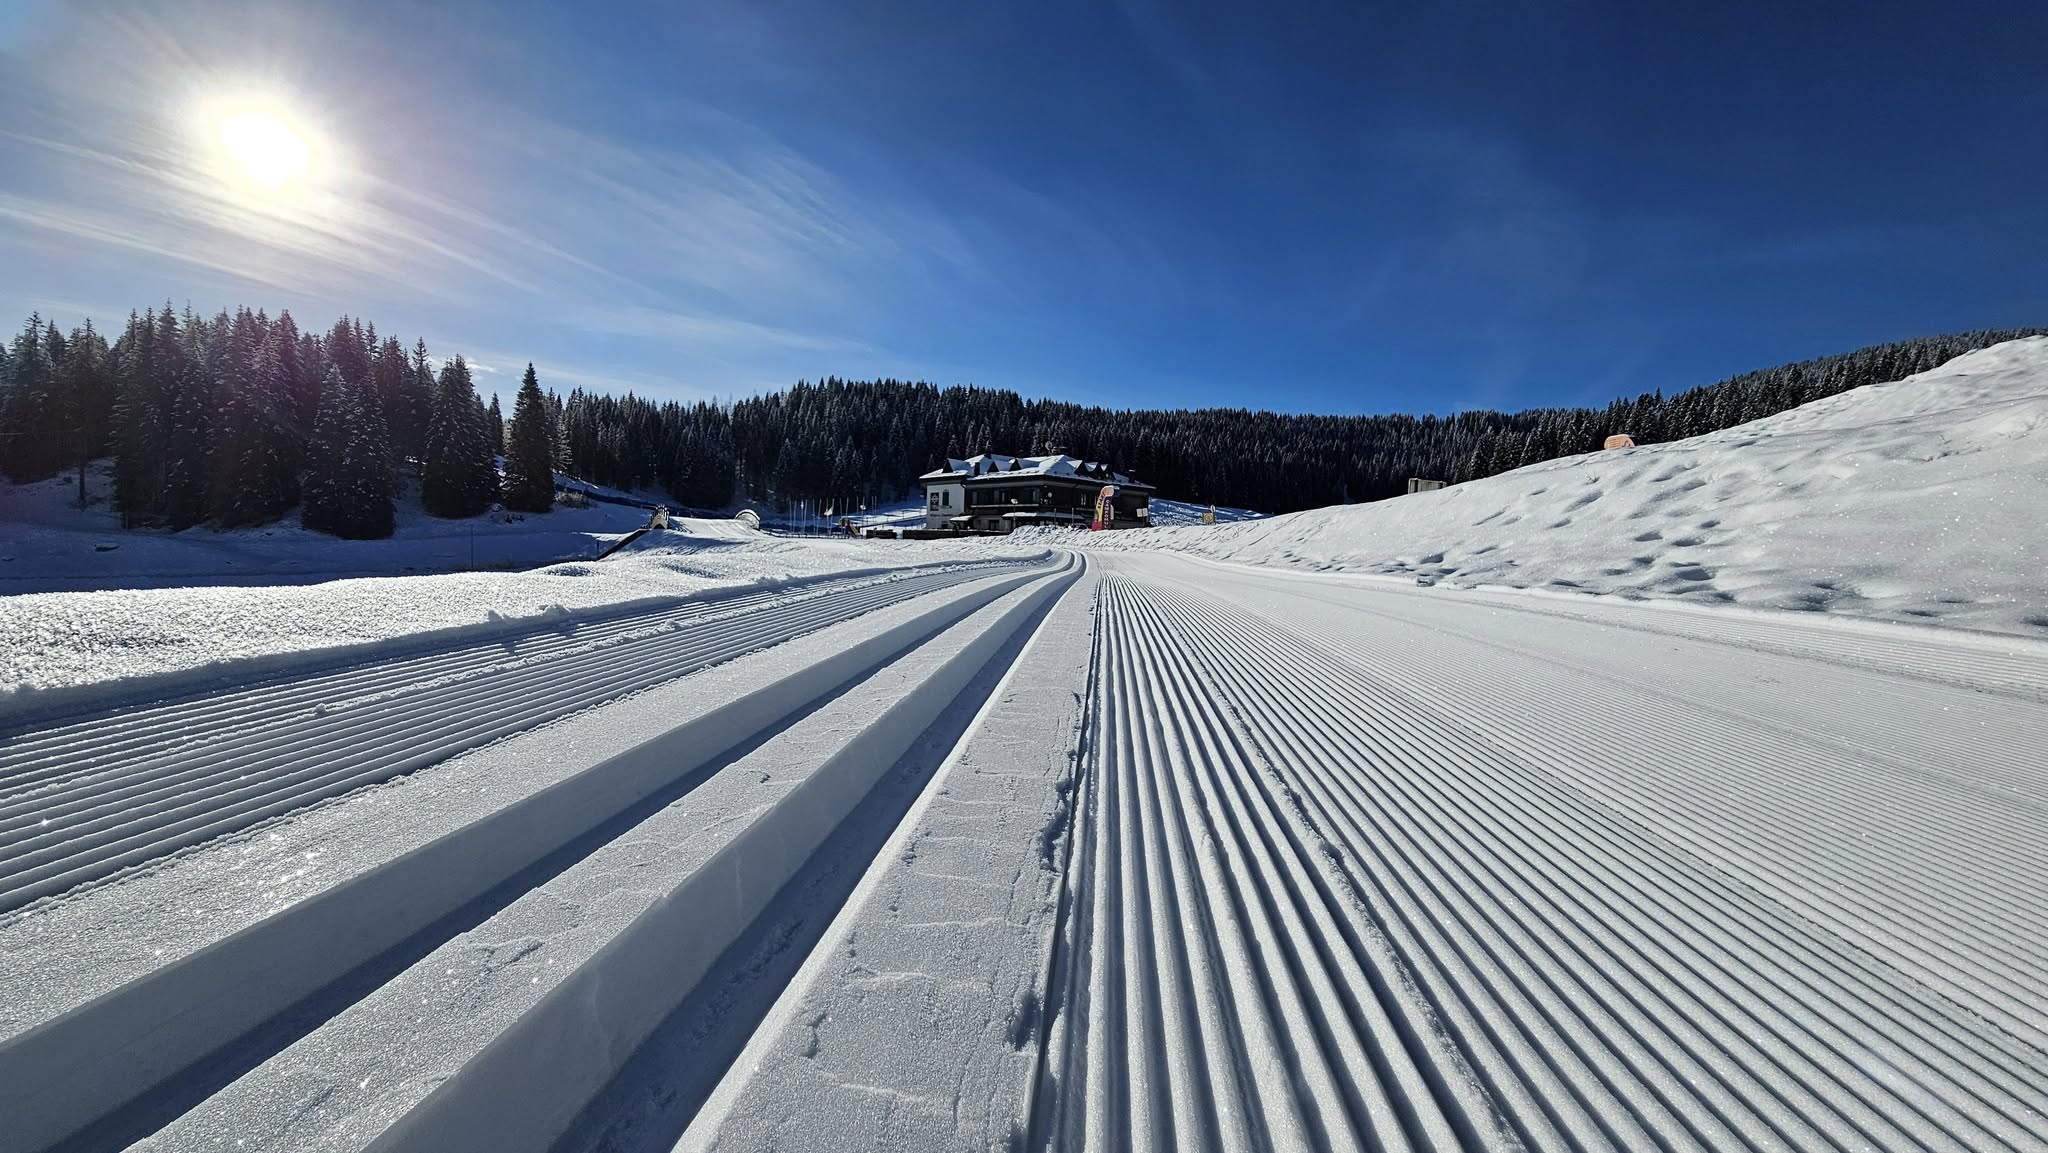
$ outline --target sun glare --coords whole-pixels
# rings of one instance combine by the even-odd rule
[[[218,140],[239,176],[255,187],[267,190],[283,189],[304,177],[311,166],[312,152],[306,134],[274,111],[244,110],[221,116],[217,128]]]

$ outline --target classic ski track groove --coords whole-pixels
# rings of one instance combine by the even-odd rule
[[[2048,1048],[2048,928],[2037,895],[2048,890],[2048,869],[2040,852],[2040,820],[2013,809],[2041,810],[2041,759],[2018,744],[1972,743],[1956,762],[2028,791],[2000,797],[2002,808],[1946,773],[1924,772],[1946,787],[1874,775],[1873,766],[1897,775],[1901,767],[1884,755],[1861,750],[1846,756],[1830,740],[1781,728],[1716,704],[1634,685],[1587,664],[1562,661],[1500,638],[1442,622],[1407,622],[1617,686],[1605,694],[1569,694],[1575,710],[1596,720],[1581,740],[1601,757],[1562,757],[1548,745],[1555,721],[1504,697],[1501,668],[1471,668],[1459,697],[1483,717],[1488,740],[1542,765],[1562,779],[1579,781],[1609,804],[1845,938],[1915,962],[1915,976],[2042,1050]],[[1653,800],[1639,783],[1599,766],[1628,764],[1632,750],[1612,735],[1648,713],[1646,703],[1657,703],[1655,724],[1690,762],[1714,766],[1713,793],[1664,789]],[[1855,828],[1909,834],[1913,843],[1941,850],[1905,862],[1858,837],[1829,837],[1824,850],[1813,845],[1817,823],[1848,820]],[[1352,657],[1353,665],[1401,667],[1404,648],[1416,642],[1390,630],[1377,635],[1380,652]],[[1400,620],[1355,601],[1346,606],[1366,616]],[[1730,800],[1739,802],[1739,821],[1726,812]],[[1800,765],[1795,775],[1773,768]]]
[[[802,634],[1012,566],[979,562],[885,578],[835,582],[793,597],[785,590],[679,606],[556,634],[466,646],[453,652],[386,662],[210,697],[124,711],[114,721],[82,722],[23,737],[0,752],[0,912],[327,798],[392,779],[477,747]]]
[[[1817,853],[1753,864],[1779,883],[1756,889],[1712,863],[1754,849],[1724,808],[1791,825],[1821,815],[1761,783],[1690,813],[1690,836],[1585,787],[1550,754],[1513,755],[1402,689],[1261,615],[1135,571],[1102,582],[1094,729],[1069,887],[1076,897],[1056,968],[1073,974],[1061,1018],[1048,1029],[1034,1147],[1064,1149],[2048,1149],[2048,1057],[2038,1045],[2043,964],[2038,925],[2006,904],[1972,905],[1974,894],[2041,884],[2038,868],[2013,877],[1964,869],[1956,913],[1938,926],[1960,955],[1952,991],[1836,928],[1846,915],[1896,919],[1891,946],[1930,920],[1934,893],[1887,903],[1876,883],[1885,858],[1824,859]],[[1755,769],[1787,763],[1782,746],[1739,729],[1694,735],[1696,755]],[[1516,672],[1505,663],[1462,686],[1488,709],[1487,677]],[[1702,721],[1674,708],[1670,724]]]

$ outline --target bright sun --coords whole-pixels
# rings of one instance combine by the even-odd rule
[[[265,190],[283,189],[305,175],[311,163],[312,155],[307,136],[275,111],[245,110],[224,115],[217,124],[218,139],[239,175],[252,185]]]

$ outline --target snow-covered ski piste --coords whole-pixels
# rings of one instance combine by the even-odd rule
[[[1618,602],[1257,568],[1155,552],[1081,552],[822,579],[326,667],[276,670],[226,692],[120,705],[17,725],[0,760],[0,1150],[982,1150],[2048,1150],[2048,644],[2031,638],[1811,615]]]
[[[1104,586],[1097,695],[1099,721],[1054,985],[1061,1000],[1044,1067],[1042,1133],[1052,1148],[2023,1148],[2048,1136],[2041,1025],[2041,731],[1987,723],[2004,704],[1929,688],[1941,708],[1971,711],[1936,725],[1869,674],[1749,651],[1739,683],[1799,683],[1810,703],[1827,702],[1820,731],[1800,731],[1770,691],[1711,689],[1735,653],[1602,628],[1519,619],[1510,631],[1410,593],[1362,597],[1339,583],[1283,585],[1156,561]],[[1596,649],[1635,646],[1658,684],[1634,686],[1601,669]],[[1310,623],[1316,643],[1275,621]]]

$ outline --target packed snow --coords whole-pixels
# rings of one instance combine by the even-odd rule
[[[1558,459],[1483,480],[1366,505],[1319,509],[1248,523],[1057,537],[1097,548],[1174,550],[1239,563],[1393,575],[1446,585],[1496,585],[1928,622],[2018,635],[2048,635],[2048,338],[2032,338],[1984,349],[1905,380],[1860,388],[1746,425],[1678,442]]]

